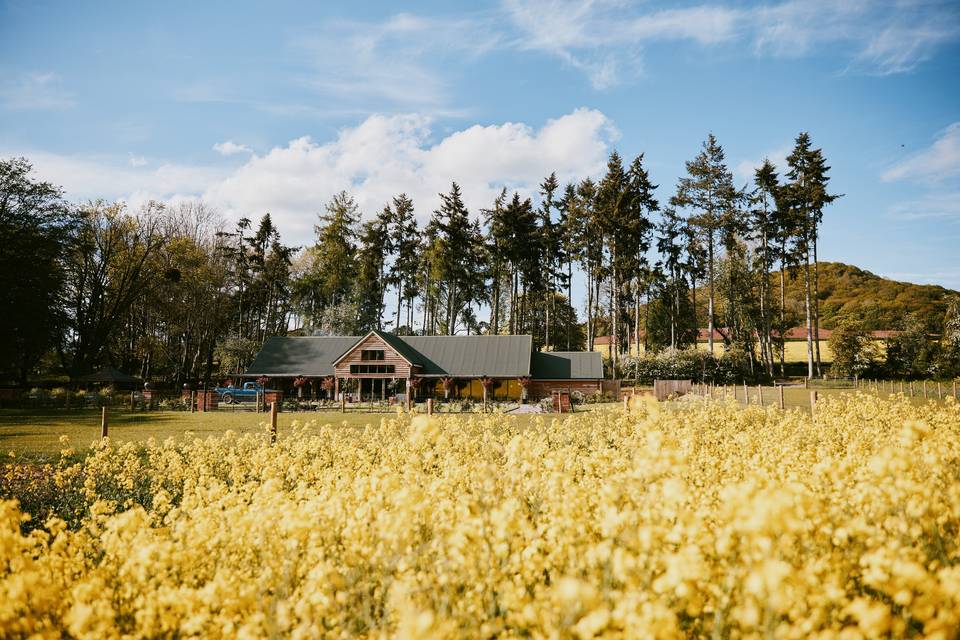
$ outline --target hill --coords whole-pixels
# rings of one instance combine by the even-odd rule
[[[821,327],[833,329],[842,317],[854,317],[864,321],[869,330],[898,329],[905,315],[912,313],[920,317],[931,332],[939,332],[942,328],[948,298],[960,293],[937,285],[924,285],[890,280],[854,266],[841,263],[821,262],[819,266]],[[797,268],[792,279],[788,276],[786,289],[788,305],[802,322],[803,312],[803,271]],[[774,277],[775,287],[779,282],[779,272]]]

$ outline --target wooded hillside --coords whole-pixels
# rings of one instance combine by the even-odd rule
[[[821,326],[828,329],[834,328],[842,317],[853,317],[864,322],[867,330],[900,329],[905,315],[916,314],[932,333],[941,332],[948,297],[960,293],[937,285],[924,285],[890,280],[854,266],[841,263],[821,262],[819,266]],[[803,273],[797,270],[797,277],[787,280],[787,293],[788,307],[795,309],[798,317],[802,317],[803,303]],[[779,273],[774,273],[774,280],[779,283]]]

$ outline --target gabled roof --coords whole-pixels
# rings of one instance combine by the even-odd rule
[[[531,372],[533,379],[548,380],[587,379],[595,380],[603,378],[602,355],[598,352],[534,352],[532,355]]]
[[[483,375],[503,378],[529,376],[532,347],[532,337],[528,335],[519,336],[487,335],[465,336],[407,336],[397,337],[419,353],[422,368],[417,375],[430,376],[448,375],[458,377],[478,377]]]
[[[596,352],[563,352],[533,353],[531,336],[398,336],[384,332],[372,332],[418,368],[414,375],[432,377],[444,376],[477,378],[483,376],[510,378],[529,376],[539,379],[599,379],[603,377],[601,356]],[[334,375],[334,363],[372,334],[363,337],[351,336],[274,337],[267,339],[245,375],[254,376],[292,377],[297,376],[320,377]]]
[[[420,364],[419,359],[419,355],[413,350],[398,336],[377,330],[372,330],[364,336],[360,338],[346,349],[331,364],[336,365],[350,353],[372,336],[376,336],[389,346],[409,364],[414,365]]]
[[[267,339],[245,375],[250,376],[260,376],[289,377],[301,375],[312,377],[334,376],[333,362],[361,338],[357,336],[310,336],[308,337],[272,337]]]

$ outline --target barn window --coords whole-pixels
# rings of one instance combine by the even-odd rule
[[[383,350],[365,349],[361,351],[361,361],[381,361],[385,359],[385,351]]]

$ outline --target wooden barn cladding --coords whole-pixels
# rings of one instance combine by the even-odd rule
[[[462,383],[486,378],[498,381],[523,381],[531,396],[549,395],[552,390],[577,390],[589,393],[597,391],[603,376],[601,354],[594,352],[533,352],[531,336],[399,336],[375,330],[364,336],[273,337],[267,340],[246,373],[246,377],[290,378],[300,376],[311,378],[335,378],[338,389],[342,380],[410,380],[433,379],[420,392],[430,396],[437,380],[452,378]],[[460,388],[473,395],[474,384],[461,384]],[[501,385],[502,388],[521,389],[518,385]]]

